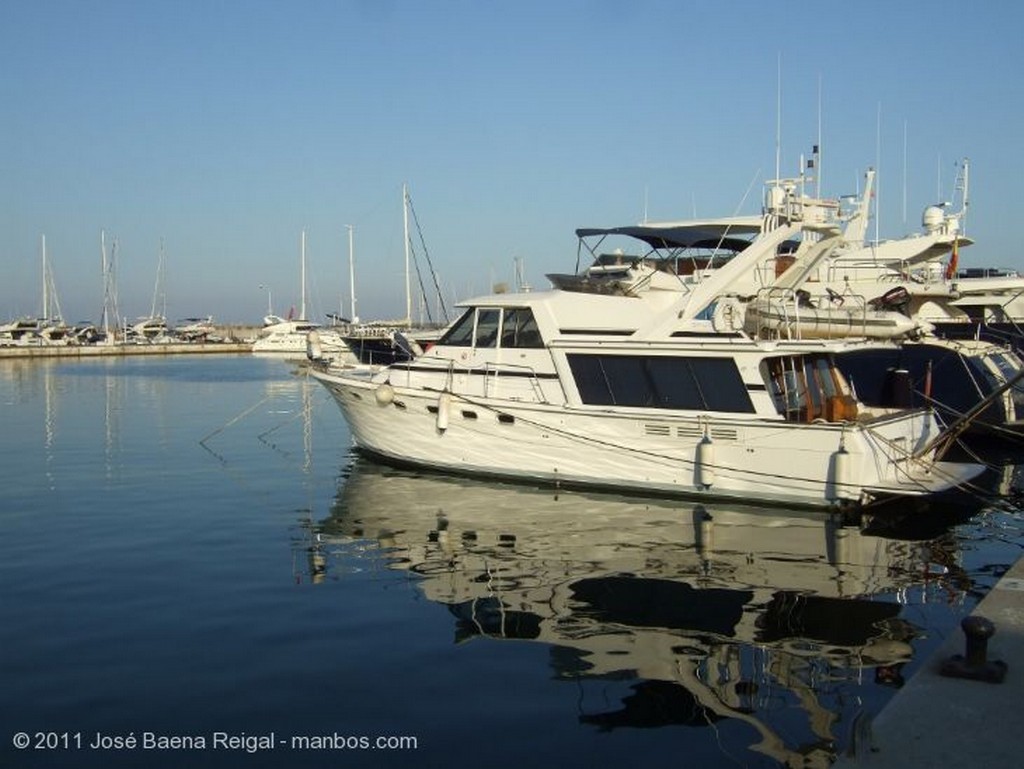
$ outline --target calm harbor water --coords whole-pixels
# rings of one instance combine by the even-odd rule
[[[834,755],[848,750],[857,719],[879,711],[1019,555],[1024,533],[1017,510],[990,504],[880,518],[864,529],[842,525],[825,514],[547,490],[400,471],[352,457],[346,426],[324,390],[275,358],[186,356],[150,359],[0,361],[0,767],[229,767],[454,766],[633,766],[638,758],[694,767],[827,766]],[[1017,485],[1015,466],[994,473],[992,483],[1008,491]]]

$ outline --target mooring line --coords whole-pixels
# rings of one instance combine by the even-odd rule
[[[205,447],[208,440],[222,432],[232,425],[237,422],[262,405],[276,395],[268,395],[230,420],[226,423],[213,431],[200,440],[199,444]]]

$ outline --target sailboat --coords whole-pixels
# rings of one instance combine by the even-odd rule
[[[163,239],[161,239],[158,261],[157,273],[150,316],[138,318],[135,323],[127,328],[127,336],[130,341],[142,343],[168,343],[172,341],[168,334],[168,328],[166,318],[166,297],[163,286],[165,256]]]
[[[354,325],[344,339],[353,355],[364,365],[386,365],[409,360],[422,351],[422,347],[439,339],[442,330],[433,325],[414,328],[412,316],[411,263],[411,243],[409,229],[409,213],[412,205],[407,185],[402,186],[405,271],[405,295],[406,313],[404,319],[360,324],[355,316],[355,295],[352,296],[353,320]],[[353,261],[351,233],[350,229],[350,273]]]
[[[307,319],[306,308],[306,233],[304,229],[301,234],[300,255],[300,272],[301,300],[299,316],[295,319],[290,312],[288,319],[275,315],[269,307],[268,314],[264,319],[264,326],[252,348],[253,353],[266,353],[283,355],[288,358],[306,359],[310,348],[310,333],[316,331],[317,357],[331,358],[334,363],[342,363],[352,359],[345,341],[339,333],[332,329],[323,328],[318,324]]]
[[[74,342],[72,330],[63,320],[52,274],[47,255],[45,235],[41,235],[42,288],[42,300],[41,315],[36,318],[19,318],[0,325],[0,346],[51,345],[65,345]]]

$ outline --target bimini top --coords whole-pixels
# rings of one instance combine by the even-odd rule
[[[636,238],[656,249],[679,248],[722,249],[738,252],[749,246],[751,241],[743,236],[760,234],[762,227],[761,217],[737,217],[737,218],[696,222],[634,225],[610,228],[580,228],[575,231],[579,239],[597,236],[621,235]]]

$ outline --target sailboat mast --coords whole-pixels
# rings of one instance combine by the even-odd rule
[[[158,258],[158,262],[156,279],[150,317],[152,319],[157,318],[157,309],[158,303],[161,304],[161,315],[158,317],[165,317],[166,313],[166,305],[165,294],[163,294],[163,277],[165,253],[164,252],[164,239],[161,237]]]
[[[50,317],[50,310],[49,287],[45,235],[44,233],[41,237],[42,282],[42,318],[47,321]]]
[[[347,225],[349,244],[349,266],[350,288],[350,310],[352,323],[358,323],[358,315],[356,307],[356,299],[354,283],[354,225]]]
[[[300,319],[307,320],[306,311],[306,233],[304,228],[301,233],[300,258],[301,265],[300,268],[301,291]]]
[[[109,339],[108,297],[109,287],[107,256],[105,244],[105,230],[101,230],[101,268],[104,294],[103,299],[103,305],[101,321],[101,326],[103,330],[105,340]]]
[[[403,212],[405,255],[406,311],[405,326],[411,328],[412,307],[411,292],[410,259],[408,218],[409,198],[406,184],[403,184]]]

